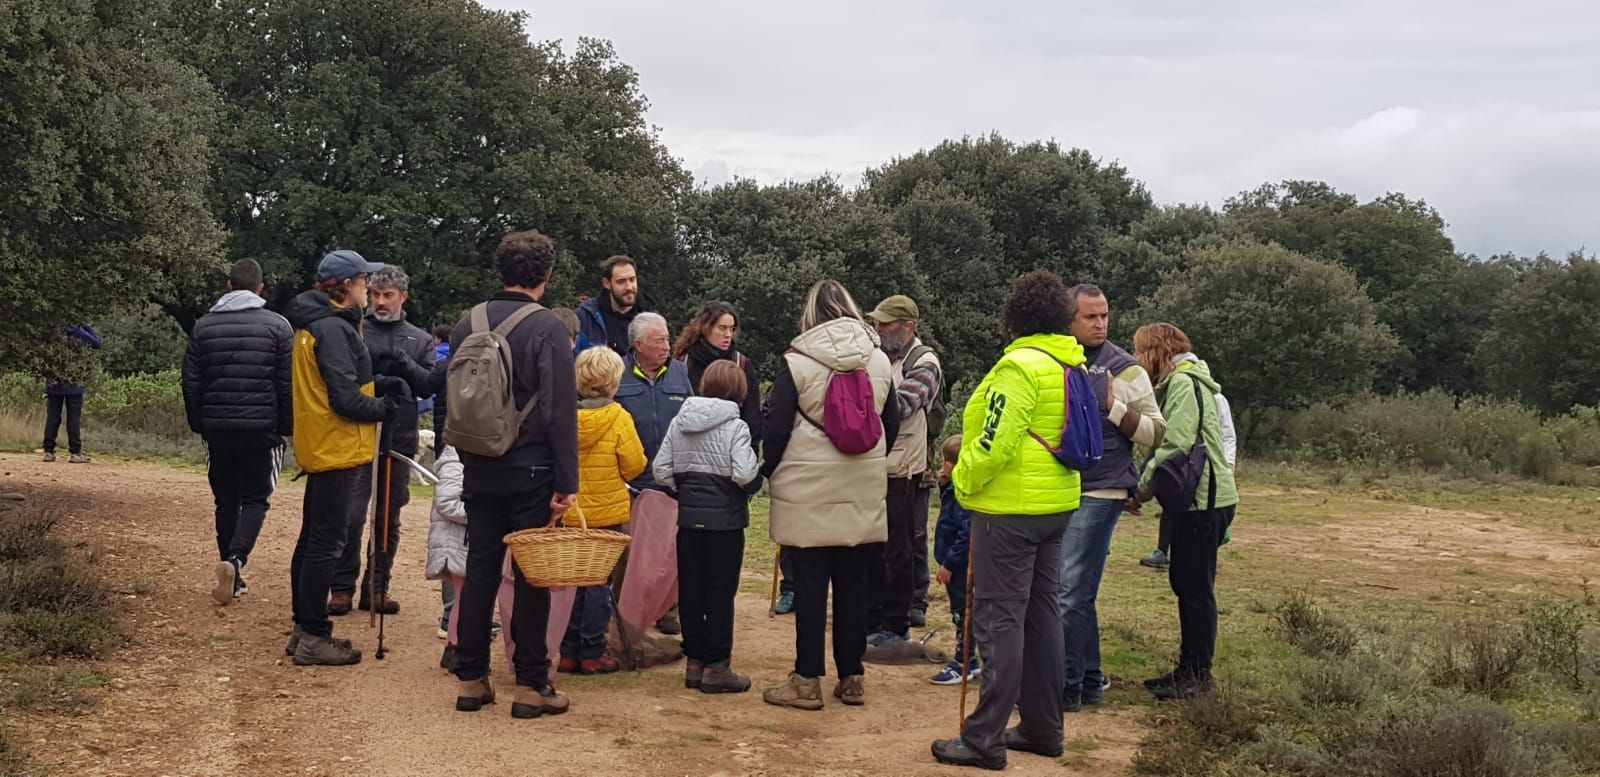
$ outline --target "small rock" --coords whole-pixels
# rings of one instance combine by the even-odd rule
[[[26,501],[26,497],[22,494],[18,493],[0,493],[0,501],[6,501],[21,502]]]
[[[222,683],[227,683],[231,682],[231,677],[226,676],[222,676],[217,678],[217,682]]]

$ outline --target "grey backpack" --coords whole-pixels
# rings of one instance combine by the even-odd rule
[[[514,357],[507,337],[524,320],[545,308],[537,302],[523,305],[492,330],[488,324],[487,302],[473,308],[469,314],[470,332],[451,356],[446,375],[446,404],[445,441],[461,451],[487,457],[501,457],[512,447],[524,422],[534,408],[537,397],[531,398],[523,408],[517,408],[513,389]]]

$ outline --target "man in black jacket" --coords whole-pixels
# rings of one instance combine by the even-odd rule
[[[434,345],[432,335],[406,321],[404,306],[408,299],[409,278],[400,266],[387,265],[369,277],[369,295],[372,308],[363,325],[363,339],[372,357],[374,374],[402,379],[417,399],[433,395]],[[400,535],[400,511],[409,501],[410,466],[386,456],[377,473],[389,494],[386,500],[380,496],[379,509],[387,508],[387,516],[380,515],[379,522],[388,526],[387,538],[379,538],[368,569],[360,575],[360,610],[367,611],[375,607],[387,614],[398,614],[400,604],[388,596],[390,576]],[[365,548],[362,543],[365,515],[352,514],[343,554],[336,569],[330,590],[329,609],[334,616],[349,612]],[[415,402],[401,406],[397,416],[383,427],[391,449],[414,459],[418,451],[418,409]],[[363,470],[357,488],[364,493],[372,493],[371,470]]]
[[[472,712],[495,699],[488,679],[491,618],[506,550],[502,539],[511,532],[548,525],[573,505],[578,488],[577,396],[572,344],[564,324],[549,310],[535,310],[506,334],[512,361],[512,395],[518,409],[535,402],[509,449],[499,456],[484,456],[461,450],[469,538],[466,584],[458,595],[457,710]],[[570,702],[550,684],[546,638],[550,591],[530,585],[519,566],[515,568],[514,606],[511,622],[517,690],[511,712],[516,718],[565,713]],[[543,299],[555,260],[555,249],[549,238],[532,230],[507,234],[498,246],[496,260],[505,289],[484,302],[489,327],[498,326],[520,309]],[[451,335],[451,358],[458,358],[462,344],[474,330],[469,311],[456,326]],[[472,401],[452,395],[452,403]]]
[[[229,290],[193,327],[182,372],[183,395],[189,428],[204,438],[207,451],[208,477],[215,501],[215,529],[220,560],[215,567],[216,584],[211,594],[218,603],[226,606],[248,591],[242,573],[263,526],[283,460],[285,442],[293,433],[291,362],[294,332],[285,318],[264,308],[262,269],[254,259],[242,259],[234,265],[229,277]]]

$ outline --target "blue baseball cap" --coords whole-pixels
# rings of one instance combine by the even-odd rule
[[[316,274],[319,279],[347,280],[363,274],[370,274],[383,269],[385,265],[381,263],[369,262],[360,254],[352,250],[337,250],[324,256],[319,265]]]

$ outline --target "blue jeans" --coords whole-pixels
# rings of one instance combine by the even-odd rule
[[[597,659],[604,655],[607,645],[607,631],[611,615],[611,609],[608,585],[583,586],[576,590],[571,617],[560,650],[562,658]]]
[[[1059,594],[1065,639],[1065,666],[1064,689],[1070,696],[1090,682],[1102,683],[1100,639],[1096,602],[1116,524],[1124,506],[1124,501],[1083,497],[1079,507],[1068,519],[1061,556],[1061,585]]]

